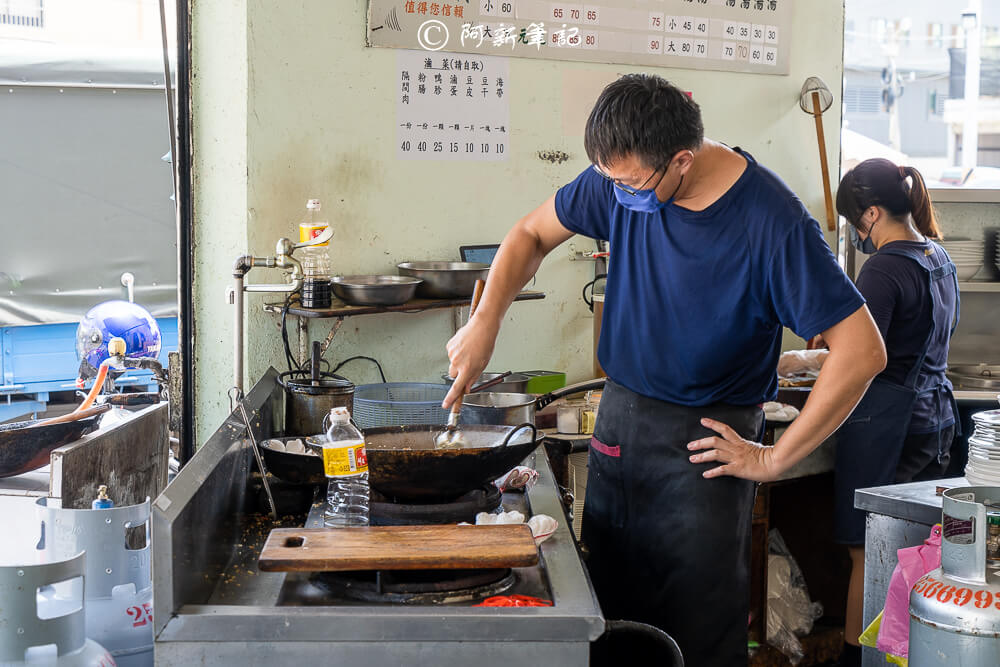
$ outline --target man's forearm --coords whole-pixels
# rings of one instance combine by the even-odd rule
[[[536,272],[545,254],[537,237],[530,233],[522,224],[518,224],[507,234],[492,264],[485,291],[474,317],[487,323],[498,330],[503,317],[509,307],[524,286]]]
[[[840,426],[851,413],[864,395],[872,379],[886,367],[886,353],[882,338],[865,306],[822,334],[831,349],[800,416],[794,420],[774,447],[772,459],[779,474],[785,471],[806,457]]]
[[[773,459],[782,473],[805,458],[836,430],[851,413],[866,391],[871,379],[869,371],[845,354],[839,356],[831,352],[824,364],[819,376],[801,413],[789,426],[775,446]]]

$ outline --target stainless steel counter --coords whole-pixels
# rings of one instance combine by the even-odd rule
[[[869,488],[857,490],[855,494],[855,507],[866,512],[919,523],[931,526],[941,521],[942,500],[936,492],[938,487],[950,488],[969,484],[963,477]]]
[[[866,525],[864,601],[864,625],[868,625],[883,609],[890,579],[898,560],[896,552],[902,548],[919,545],[927,537],[932,526],[941,521],[941,497],[936,494],[937,487],[950,488],[969,484],[964,478],[947,479],[886,486],[856,490],[854,506],[868,513]],[[863,648],[862,663],[864,667],[876,667],[886,664],[883,655],[871,648]]]
[[[536,590],[548,592],[554,606],[544,608],[481,608],[466,604],[408,605],[354,603],[287,606],[292,575],[256,571],[257,553],[272,526],[301,521],[301,517],[287,517],[278,522],[254,512],[247,492],[252,458],[237,418],[231,416],[154,503],[153,527],[157,665],[219,664],[272,665],[277,661],[311,660],[322,664],[383,667],[422,662],[442,667],[473,664],[488,667],[525,662],[568,667],[588,664],[589,643],[604,632],[604,620],[564,516],[553,474],[541,449],[536,451],[535,466],[541,477],[526,498],[531,512],[551,515],[561,523],[555,534],[540,547],[540,565],[528,572],[516,572],[525,582],[536,581]],[[271,372],[251,391],[247,401],[261,436],[269,435],[269,409],[275,390]]]

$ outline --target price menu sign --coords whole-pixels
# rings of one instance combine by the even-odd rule
[[[472,56],[465,54],[439,54],[408,50],[397,54],[397,155],[400,159],[415,160],[472,161],[498,162],[508,160],[510,128],[508,93],[509,87],[508,59],[494,56]]]
[[[592,4],[541,0],[452,0],[443,3],[418,0],[369,0],[368,43],[372,46],[476,54],[701,69],[710,69],[783,75],[789,72],[789,41],[791,29],[792,0],[600,0]]]

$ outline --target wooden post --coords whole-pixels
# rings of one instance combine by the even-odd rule
[[[820,101],[820,96],[818,91],[812,91],[813,113],[815,119],[821,169],[823,183],[828,230],[835,231],[836,227],[829,173],[827,162],[824,133],[822,121],[822,113]]]

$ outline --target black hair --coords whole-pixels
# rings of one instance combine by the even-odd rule
[[[865,210],[872,206],[880,206],[886,209],[893,218],[900,219],[910,213],[918,230],[926,237],[940,239],[942,235],[922,176],[918,170],[912,167],[899,166],[887,159],[875,158],[863,161],[844,175],[837,192],[836,205],[838,213],[856,228]]]
[[[648,74],[627,74],[605,87],[590,114],[586,126],[584,143],[588,157],[594,164],[610,165],[629,155],[635,155],[648,168],[663,168],[679,150],[696,150],[700,146],[705,135],[699,107],[687,94],[661,77]]]

